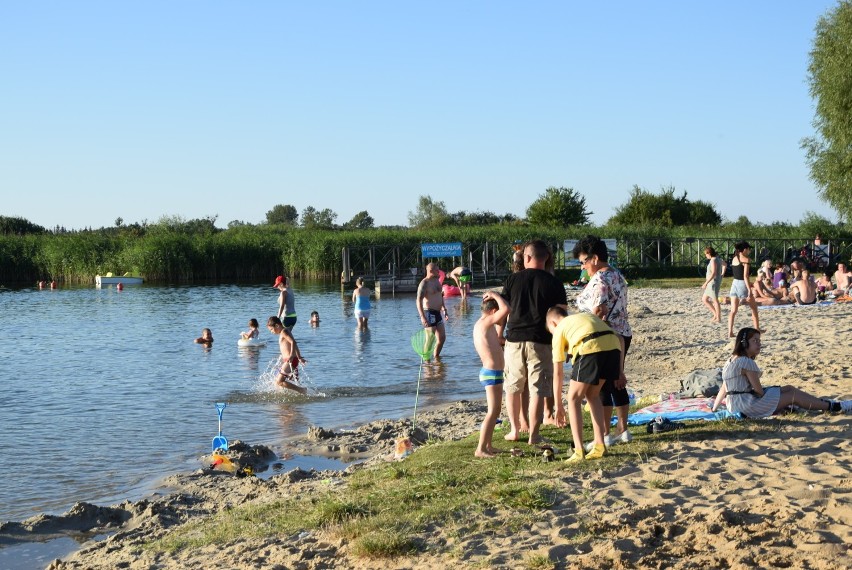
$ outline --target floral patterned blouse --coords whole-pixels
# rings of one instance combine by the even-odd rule
[[[592,313],[597,306],[604,305],[606,309],[604,320],[615,332],[624,337],[632,337],[632,332],[628,320],[627,308],[628,302],[627,285],[620,273],[614,269],[598,270],[591,278],[589,282],[576,299],[577,308],[582,312]]]

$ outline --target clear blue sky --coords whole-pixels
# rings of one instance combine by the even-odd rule
[[[523,216],[528,205],[549,186],[569,186],[585,196],[594,223],[604,223],[624,201],[634,184],[653,191],[672,185],[692,198],[710,201],[729,220],[745,214],[754,222],[798,221],[807,209],[835,221],[835,212],[817,198],[799,143],[812,133],[813,103],[808,93],[806,70],[816,22],[837,0],[771,0],[555,2],[477,1],[385,2],[79,1],[69,2],[2,2],[0,15],[0,215],[24,217],[37,224],[72,228],[112,226],[115,219],[156,222],[163,215],[195,218],[216,215],[221,228],[234,219],[257,224],[275,204],[333,209],[340,224],[366,208],[379,225],[404,224],[422,194],[444,202],[449,212],[486,210]]]

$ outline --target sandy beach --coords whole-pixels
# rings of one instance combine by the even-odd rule
[[[271,478],[240,477],[204,469],[164,479],[161,491],[144,500],[108,506],[79,504],[60,517],[41,516],[0,525],[0,544],[42,540],[74,533],[109,535],[85,543],[79,551],[48,566],[53,569],[299,568],[523,568],[532,553],[550,559],[553,568],[736,568],[773,567],[828,569],[852,567],[852,519],[852,416],[810,413],[765,420],[776,428],[745,439],[721,432],[718,438],[673,440],[664,444],[660,453],[631,461],[616,470],[571,472],[550,481],[563,498],[520,531],[500,524],[499,508],[477,515],[494,523],[478,526],[489,530],[460,535],[436,527],[424,538],[425,554],[379,561],[355,557],[345,540],[330,529],[264,539],[233,539],[222,544],[168,553],[145,548],[144,544],[235,505],[270,502],[330,485],[347,486],[347,472],[288,471],[284,460]],[[679,391],[681,379],[689,372],[723,366],[732,349],[725,324],[712,323],[696,289],[631,289],[629,310],[634,337],[626,365],[631,389],[640,397]],[[851,368],[852,302],[824,306],[767,308],[759,311],[764,344],[759,360],[766,385],[791,383],[817,396],[852,399]],[[292,453],[366,459],[363,464],[349,469],[368,469],[390,458],[395,440],[411,427],[411,418],[383,420],[338,434],[331,426],[318,426],[292,442]],[[477,431],[485,410],[483,402],[462,402],[418,414],[417,427],[434,439],[459,440]],[[268,461],[262,442],[247,442],[240,450],[244,463]],[[735,328],[751,325],[750,310],[740,308]],[[724,321],[730,307],[723,307]]]

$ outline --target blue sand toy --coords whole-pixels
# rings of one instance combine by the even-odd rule
[[[228,440],[222,433],[222,428],[221,426],[223,410],[227,407],[227,403],[216,403],[215,405],[217,410],[219,431],[217,436],[212,439],[212,451],[214,452],[221,449],[227,451],[228,449]]]

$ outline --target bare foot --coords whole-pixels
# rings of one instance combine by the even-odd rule
[[[530,429],[528,425],[529,424],[521,423],[519,427],[519,432],[523,433],[527,433],[531,430]]]
[[[530,445],[536,445],[542,442],[543,438],[538,434],[533,435],[531,434],[529,438],[528,443]]]
[[[496,457],[496,454],[492,452],[486,451],[476,450],[475,453],[475,457],[482,458],[492,458]]]
[[[546,425],[552,425],[556,426],[557,424],[555,417],[551,416],[545,416],[543,420],[543,424]]]
[[[505,435],[504,439],[508,441],[519,441],[520,437],[520,433],[514,430],[510,430],[510,432]]]
[[[485,450],[489,453],[496,455],[504,452],[496,448],[490,446]]]

